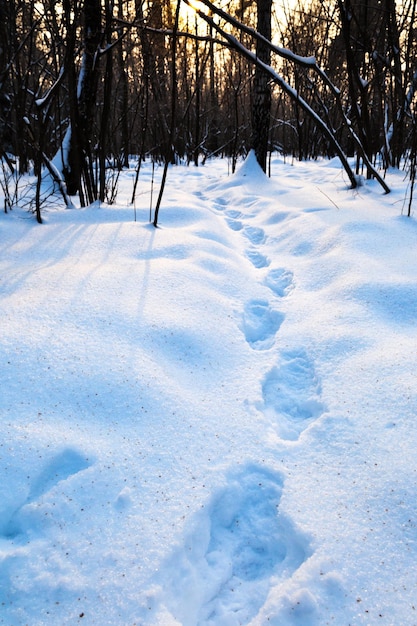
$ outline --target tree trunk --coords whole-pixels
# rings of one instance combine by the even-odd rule
[[[0,0],[0,156],[7,150],[8,138],[8,131],[9,117],[11,106],[11,100],[8,91],[8,86],[9,60],[8,55],[11,43],[9,30],[11,25],[9,5],[7,0]]]
[[[269,75],[260,67],[256,65],[253,87],[252,122],[252,144],[257,160],[265,173],[266,171],[270,120],[271,102],[271,92],[269,84]],[[257,0],[257,32],[267,39],[271,40],[271,22],[272,0]],[[257,39],[256,46],[256,54],[258,59],[268,65],[270,64],[271,51],[269,46],[260,39]]]
[[[176,124],[176,112],[177,90],[177,75],[176,71],[177,49],[177,36],[179,17],[179,13],[181,4],[181,0],[177,0],[174,25],[171,43],[171,61],[172,65],[171,72],[171,79],[172,83],[171,88],[171,114],[169,138],[165,150],[165,161],[162,179],[155,210],[153,224],[156,228],[158,225],[158,217],[166,180],[168,168],[169,164],[173,162],[174,158],[174,147]]]
[[[124,44],[122,40],[117,47],[117,57],[118,65],[117,70],[120,75],[121,97],[121,105],[120,109],[121,123],[121,146],[122,166],[127,168],[129,165],[129,157],[130,151],[129,146],[130,142],[129,131],[128,109],[129,91],[128,77],[125,66],[124,51]],[[123,0],[118,0],[118,16],[120,20],[123,20]],[[118,37],[121,37],[122,33],[121,27],[118,33]]]
[[[108,47],[106,55],[106,62],[104,76],[104,84],[103,103],[99,136],[99,152],[98,156],[99,164],[99,200],[104,203],[106,192],[106,159],[108,155],[108,130],[110,119],[113,70],[113,49],[111,48],[112,36],[111,24],[112,20],[112,3],[106,0],[105,9],[106,35],[106,43]],[[121,48],[121,41],[119,45]]]
[[[93,202],[97,197],[97,185],[94,179],[92,163],[91,142],[94,114],[94,110],[98,83],[98,52],[101,39],[101,5],[100,0],[84,0],[84,52],[76,92],[74,93],[74,80],[70,80],[70,98],[72,102],[70,106],[70,123],[69,136],[67,136],[68,148],[68,153],[64,155],[64,173],[69,194],[74,195],[79,192],[82,205]],[[71,3],[67,0],[66,4],[69,16],[71,13]],[[71,73],[74,79],[75,71],[72,63]]]

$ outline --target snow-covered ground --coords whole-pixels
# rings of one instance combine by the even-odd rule
[[[45,212],[43,226],[21,209],[0,217],[0,416],[0,623],[5,625],[190,626],[373,624],[405,626],[417,624],[417,233],[416,220],[402,215],[407,186],[402,173],[389,173],[392,193],[386,196],[375,182],[351,191],[338,160],[304,164],[273,159],[271,180],[263,176],[251,155],[235,175],[229,175],[227,161],[216,161],[199,168],[174,167],[170,170],[157,230],[148,224],[151,168],[147,163],[140,173],[136,214],[129,203],[135,171],[123,172],[117,205]]]

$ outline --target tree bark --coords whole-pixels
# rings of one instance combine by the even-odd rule
[[[97,185],[94,179],[92,165],[91,142],[95,103],[98,81],[98,55],[101,38],[101,5],[100,0],[84,0],[84,52],[75,95],[74,91],[74,84],[75,69],[72,62],[72,73],[73,80],[70,80],[70,97],[72,101],[70,105],[70,125],[68,141],[69,145],[68,154],[64,154],[64,173],[69,195],[74,195],[79,192],[82,205],[93,202],[97,197]],[[71,3],[67,0],[66,5],[69,16],[71,13]],[[69,64],[72,60],[68,59]]]
[[[11,25],[10,14],[10,7],[7,0],[0,0],[0,156],[7,150],[8,136],[8,130],[9,116],[11,105],[11,100],[8,91],[9,57],[10,45],[10,30]]]
[[[268,75],[260,66],[256,65],[253,86],[252,123],[252,144],[257,160],[265,173],[266,171],[269,133],[271,104],[271,92],[269,84],[270,78]],[[257,0],[257,32],[268,40],[271,40],[271,22],[272,0]],[[270,64],[271,52],[270,46],[265,43],[262,39],[257,39],[256,44],[256,55],[259,60],[268,65]]]
[[[165,151],[165,160],[163,174],[161,184],[155,209],[153,224],[155,228],[158,226],[158,219],[160,207],[165,186],[169,164],[173,162],[174,156],[174,146],[176,122],[177,79],[176,69],[177,49],[177,36],[179,17],[179,13],[181,4],[181,0],[177,0],[174,25],[171,43],[172,50],[171,55],[172,68],[171,81],[172,79],[171,92],[171,110],[170,129],[169,136]]]

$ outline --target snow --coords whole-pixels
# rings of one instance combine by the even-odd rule
[[[392,192],[386,196],[372,180],[352,191],[338,160],[299,164],[273,158],[271,179],[265,178],[251,155],[232,176],[224,160],[213,161],[201,168],[171,167],[157,229],[148,224],[152,168],[142,164],[135,214],[130,202],[135,170],[122,172],[118,204],[74,210],[48,209],[41,226],[21,208],[0,216],[0,353],[1,357],[0,526],[0,623],[8,626],[56,624],[195,626],[364,624],[417,625],[417,430],[416,413],[417,323],[416,220],[402,215],[408,188],[402,172],[388,172]]]

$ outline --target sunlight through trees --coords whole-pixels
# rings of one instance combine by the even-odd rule
[[[192,0],[179,2],[178,28],[174,29],[176,8],[169,0],[64,0],[55,3],[48,0],[0,0],[0,139],[4,187],[11,174],[33,171],[39,177],[49,161],[54,167],[55,182],[65,183],[67,192],[78,195],[82,206],[99,199],[112,202],[117,192],[117,171],[128,166],[130,155],[140,163],[145,157],[162,163],[170,151],[169,163],[184,162],[197,166],[214,156],[229,157],[233,171],[239,158],[254,148],[261,166],[267,172],[269,156],[275,151],[299,159],[340,156],[346,170],[348,157],[357,158],[350,179],[354,187],[359,176],[376,177],[383,186],[383,172],[390,166],[410,168],[416,159],[415,96],[417,85],[417,46],[414,38],[417,0],[399,3],[392,0],[285,1],[272,3],[268,0],[236,1],[226,4]],[[8,187],[4,198],[14,196]]]

